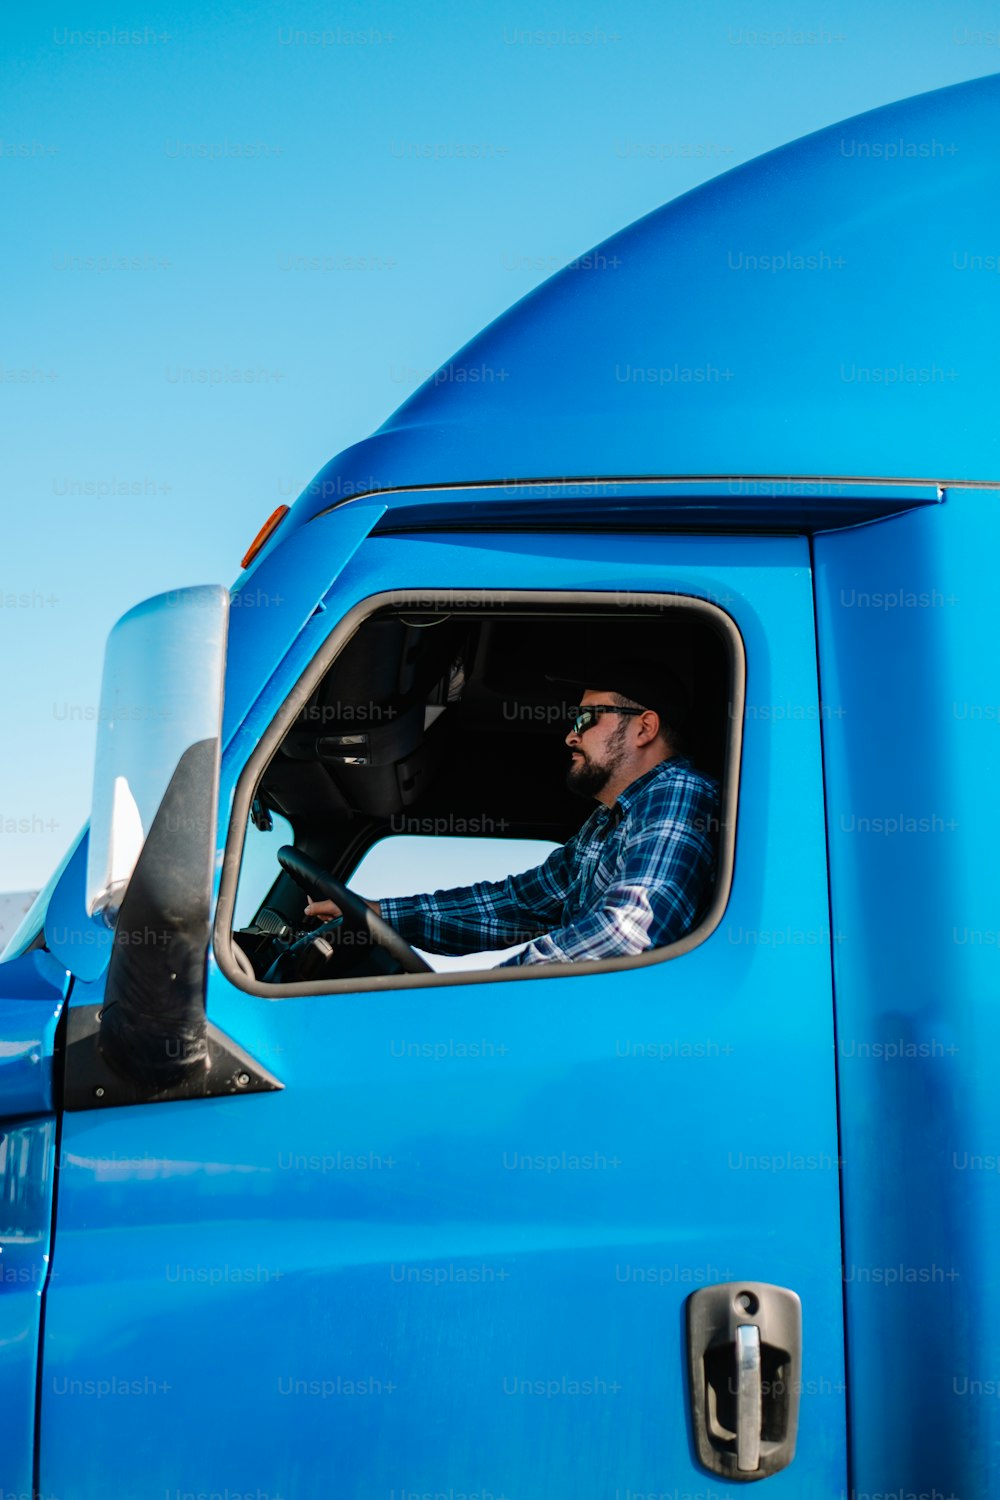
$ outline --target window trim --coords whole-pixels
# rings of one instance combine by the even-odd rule
[[[233,956],[232,924],[246,829],[254,792],[285,733],[331,665],[364,622],[385,608],[412,605],[413,590],[383,590],[359,601],[340,619],[277,709],[239,775],[234,791],[212,932],[212,947],[220,971],[235,988],[263,999],[276,1000],[311,995],[335,996],[375,991],[558,978],[617,972],[669,961],[701,945],[719,926],[730,896],[735,863],[735,845],[746,689],[746,654],[743,638],[733,618],[717,605],[701,597],[674,592],[642,591],[629,595],[633,610],[677,608],[699,615],[716,630],[728,652],[731,684],[729,733],[720,785],[720,833],[716,884],[712,903],[699,925],[674,943],[633,955],[568,962],[564,961],[464,972],[386,975],[275,985],[246,977]],[[498,609],[495,590],[447,588],[433,590],[439,614],[454,601],[466,617],[475,613],[475,600],[481,597],[484,610],[501,616],[540,606],[613,608],[613,591],[590,590],[506,590],[506,603]]]

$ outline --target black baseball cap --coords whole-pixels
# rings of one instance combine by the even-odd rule
[[[572,691],[574,702],[578,703],[583,693],[587,690],[617,693],[648,709],[655,711],[668,728],[682,735],[689,724],[691,708],[690,696],[682,681],[673,672],[656,662],[623,656],[619,658],[599,657],[588,662],[582,672],[575,674],[546,674],[548,680]]]

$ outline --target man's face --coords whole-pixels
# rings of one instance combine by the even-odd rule
[[[566,784],[569,789],[585,798],[597,797],[627,756],[626,735],[631,721],[628,716],[606,713],[597,715],[596,722],[579,734],[572,728],[565,738],[571,752],[570,764],[566,773]],[[581,708],[589,704],[608,704],[614,702],[612,692],[587,689],[580,700]]]

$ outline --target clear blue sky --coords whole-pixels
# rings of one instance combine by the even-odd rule
[[[732,165],[849,115],[908,95],[1000,70],[999,15],[991,4],[744,4],[735,0],[529,5],[515,1],[379,4],[22,8],[4,21],[0,130],[5,271],[0,352],[0,476],[3,510],[0,622],[7,719],[0,746],[0,891],[40,886],[88,813],[102,652],[112,622],[139,598],[189,583],[232,582],[247,541],[276,503],[289,502],[329,457],[369,432],[469,336],[562,264],[640,215]],[[181,372],[254,370],[256,383],[190,383]]]

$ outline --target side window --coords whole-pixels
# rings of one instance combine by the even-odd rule
[[[235,926],[248,927],[264,902],[280,872],[276,857],[278,848],[295,840],[290,822],[277,812],[271,812],[271,829],[260,829],[251,816],[248,823],[235,907]]]
[[[688,925],[660,926],[645,943],[639,922],[606,929],[609,962],[652,962],[657,952],[700,941],[715,928],[726,901],[732,869],[745,673],[742,639],[730,617],[707,601],[675,595],[598,596],[444,591],[425,596],[382,594],[358,604],[332,632],[281,707],[239,779],[221,892],[240,869],[234,923],[217,949],[225,972],[270,994],[381,987],[388,976],[409,984],[458,981],[462,970],[498,980],[531,977],[525,968],[491,970],[521,947],[482,952],[491,923],[457,917],[441,946],[473,948],[458,958],[420,948],[435,941],[435,923],[420,922],[421,906],[397,911],[398,930],[374,936],[360,899],[403,898],[495,880],[534,869],[577,832],[592,810],[624,737],[612,716],[643,713],[636,703],[595,703],[589,718],[577,708],[589,674],[604,662],[632,664],[662,701],[663,747],[688,760],[702,779],[692,791],[691,833],[699,833],[698,887],[682,913]],[[246,820],[252,805],[272,813],[276,828],[266,835]],[[601,865],[587,894],[596,900],[612,873]],[[294,846],[278,875],[277,851],[285,843]],[[590,692],[615,692],[614,683],[595,681]],[[634,755],[628,767],[653,768]]]
[[[409,895],[467,885],[486,880],[495,881],[540,865],[557,845],[549,840],[419,835],[399,835],[382,838],[366,852],[349,880],[353,889],[368,898]],[[456,957],[425,955],[436,971],[481,969],[493,967],[518,950],[518,946]]]

